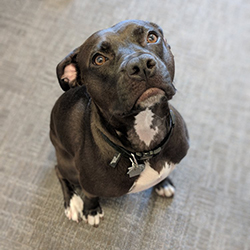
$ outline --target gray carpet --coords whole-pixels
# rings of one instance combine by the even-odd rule
[[[94,1],[80,0],[0,0],[0,7],[0,101],[1,105],[0,118],[0,184],[1,190],[0,213],[0,250],[88,249],[128,250],[181,249],[222,250],[250,250],[250,82],[250,5],[248,0],[191,0],[187,1],[179,0],[127,0],[98,0]],[[100,200],[105,213],[105,219],[97,229],[83,223],[78,224],[67,220],[64,214],[61,190],[54,171],[55,159],[54,150],[48,138],[50,109],[62,92],[56,80],[55,69],[57,64],[66,54],[79,45],[93,32],[110,26],[124,19],[140,19],[153,21],[161,25],[172,48],[176,62],[176,75],[175,82],[178,92],[172,102],[181,112],[187,122],[191,138],[191,148],[188,155],[171,175],[177,188],[175,198],[168,200],[159,197],[151,190],[114,199]]]

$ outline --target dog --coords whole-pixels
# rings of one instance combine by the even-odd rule
[[[189,146],[189,138],[186,125],[181,115],[169,102],[176,93],[173,83],[175,67],[173,55],[161,28],[154,23],[137,20],[127,20],[93,34],[79,47],[74,50],[57,65],[57,75],[61,88],[65,91],[55,104],[51,112],[50,137],[55,149],[57,159],[56,172],[62,188],[64,199],[65,214],[70,219],[77,222],[84,220],[92,226],[98,226],[104,213],[99,203],[99,197],[118,197],[126,194],[143,191],[154,186],[156,192],[162,197],[172,197],[176,189],[168,176],[175,167],[187,153]],[[84,195],[83,201],[78,192],[79,187]]]

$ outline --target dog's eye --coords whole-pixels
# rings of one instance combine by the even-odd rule
[[[158,40],[158,36],[153,33],[149,33],[147,38],[147,42],[150,43],[156,43]]]
[[[99,54],[98,54],[93,58],[93,63],[98,66],[101,66],[109,59],[104,56]]]

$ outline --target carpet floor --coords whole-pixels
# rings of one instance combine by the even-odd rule
[[[246,0],[191,0],[187,1],[179,0],[127,0],[94,1],[82,0],[1,0],[0,17],[0,159],[0,185],[1,191],[0,214],[0,250],[7,250],[65,250],[71,249],[102,250],[171,250],[250,250],[250,63],[250,3]],[[171,175],[176,187],[176,196],[172,199],[165,199],[157,196],[152,189],[143,192],[110,199],[100,199],[105,213],[105,219],[97,229],[82,222],[78,224],[68,220],[64,214],[61,188],[55,174],[54,167],[56,163],[55,153],[48,136],[50,112],[57,98],[63,93],[56,79],[55,67],[68,53],[81,44],[93,32],[110,26],[125,19],[137,19],[148,20],[159,24],[162,28],[175,56],[176,68],[175,85],[178,91],[171,103],[181,112],[188,125],[191,141],[191,147],[187,157],[180,163]]]

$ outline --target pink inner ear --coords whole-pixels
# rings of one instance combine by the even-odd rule
[[[77,76],[77,74],[75,66],[72,64],[67,65],[64,69],[64,73],[61,78],[62,79],[68,79],[68,82],[71,82],[75,80]]]

